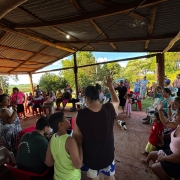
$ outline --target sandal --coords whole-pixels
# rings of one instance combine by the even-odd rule
[[[147,163],[145,159],[140,159],[140,160],[146,167],[151,168],[151,166]]]
[[[145,151],[143,151],[142,154],[146,156],[148,156],[149,153]]]

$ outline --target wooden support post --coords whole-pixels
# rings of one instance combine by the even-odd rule
[[[34,96],[34,90],[32,78],[32,74],[30,72],[29,75],[31,90],[31,91]]]
[[[0,80],[1,86],[3,93],[6,93],[3,82],[3,78],[2,76]]]
[[[164,53],[162,54],[157,54],[157,57],[156,55],[157,61],[155,62],[158,62],[158,68],[156,69],[158,69],[157,73],[158,81],[158,85],[162,87],[163,89],[164,87],[164,81],[165,73],[164,58]]]
[[[76,53],[73,54],[74,58],[74,72],[75,82],[76,94],[76,98],[78,98],[78,71],[76,57]]]

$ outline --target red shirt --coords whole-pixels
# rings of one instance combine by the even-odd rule
[[[149,139],[149,141],[152,145],[156,146],[159,140],[158,135],[162,135],[164,127],[162,123],[160,123],[154,122],[152,127]]]

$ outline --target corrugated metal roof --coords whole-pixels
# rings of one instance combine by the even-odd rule
[[[116,52],[131,52],[154,51],[163,51],[168,45],[170,41],[180,30],[180,0],[168,0],[170,1],[158,0],[147,1],[144,3],[156,3],[162,1],[161,3],[157,4],[157,11],[155,17],[154,25],[152,29],[152,34],[148,34],[148,28],[150,20],[150,12],[153,6],[149,6],[137,9],[130,15],[126,16],[127,10],[125,14],[119,11],[112,13],[112,11],[118,7],[121,8],[129,7],[138,1],[130,0],[118,0],[104,1],[104,5],[101,1],[81,0],[76,0],[78,5],[76,7],[71,1],[59,0],[29,0],[24,3],[4,16],[0,23],[0,62],[3,67],[0,66],[0,72],[11,73],[16,73],[33,72],[38,69],[69,55],[75,50],[80,50],[87,42],[93,42],[81,50]],[[180,51],[180,40],[174,44],[170,51]],[[104,31],[119,20],[121,21],[105,32],[105,36],[101,36],[97,38],[102,31]],[[145,43],[148,38],[150,39],[149,45],[145,51]],[[18,29],[14,29],[20,26],[31,25],[27,27],[21,27],[20,34]],[[70,39],[66,39],[66,34],[71,35]],[[53,23],[45,26],[41,23]],[[90,18],[95,23],[90,22]],[[14,68],[20,65],[17,69]],[[111,14],[104,14],[108,12]],[[113,3],[116,5],[113,7]],[[32,63],[37,63],[36,65]]]

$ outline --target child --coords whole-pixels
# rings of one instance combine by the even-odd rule
[[[82,165],[82,156],[83,158],[82,151],[82,139],[77,138],[76,136],[76,140],[68,135],[67,133],[67,129],[71,126],[69,121],[65,117],[63,112],[53,113],[49,118],[49,124],[51,128],[52,128],[54,133],[49,143],[48,148],[46,154],[46,158],[45,162],[47,166],[53,166],[54,164],[54,180],[60,180],[58,179],[65,180],[80,180],[81,178],[81,174],[80,169]]]
[[[127,94],[123,97],[126,99],[125,109],[124,109],[126,113],[126,117],[128,114],[130,118],[131,117],[132,107],[132,101],[131,97],[132,99],[132,94]]]
[[[157,146],[162,146],[164,142],[163,141],[163,137],[162,135],[164,127],[160,120],[158,112],[155,111],[154,114],[154,116],[152,120],[153,121],[153,125],[151,131],[148,143],[147,144],[144,152],[142,152],[142,154],[147,156],[151,151],[153,151],[157,150],[156,147]]]

